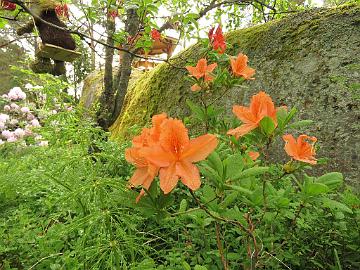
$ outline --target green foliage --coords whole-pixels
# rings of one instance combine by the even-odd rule
[[[291,169],[288,173],[281,164],[271,164],[264,155],[254,161],[249,157],[248,150],[263,149],[269,141],[269,134],[282,134],[291,124],[292,110],[281,115],[284,124],[271,132],[262,133],[266,124],[253,133],[261,136],[254,141],[255,136],[246,136],[238,140],[230,139],[225,134],[219,135],[221,142],[216,150],[199,165],[202,176],[202,187],[192,195],[180,185],[170,194],[164,196],[156,181],[139,203],[135,203],[136,192],[128,189],[127,182],[133,170],[125,160],[124,149],[128,144],[118,145],[107,140],[107,135],[83,116],[84,112],[75,109],[51,115],[39,131],[49,142],[49,147],[24,147],[14,144],[3,145],[0,149],[0,264],[3,269],[154,269],[160,270],[193,269],[224,269],[219,248],[218,234],[229,269],[247,269],[253,265],[257,268],[272,269],[355,269],[359,267],[359,245],[360,199],[348,188],[344,187],[342,173],[333,172],[317,177],[303,173],[308,168],[302,164],[290,164]],[[44,110],[51,110],[51,100],[55,97],[60,82],[50,81],[44,86],[50,98]],[[214,126],[208,126],[212,130],[223,130],[221,121],[214,121]]]
[[[28,269],[32,267],[38,269],[84,269],[123,269],[146,255],[147,246],[142,246],[143,237],[139,230],[143,218],[132,214],[131,209],[125,207],[130,195],[126,187],[125,179],[129,172],[129,166],[123,162],[123,150],[113,143],[106,142],[106,136],[84,119],[69,112],[56,118],[58,126],[46,125],[43,131],[43,137],[49,136],[51,147],[19,148],[12,144],[0,149],[0,206],[1,233],[0,248],[0,265],[6,269]],[[89,146],[93,146],[102,151],[89,154]]]
[[[343,175],[337,171],[318,176],[312,173],[309,160],[293,155],[288,163],[272,161],[271,148],[287,131],[313,124],[308,119],[292,123],[296,110],[276,108],[275,113],[256,119],[254,129],[238,137],[227,135],[229,129],[239,128],[240,121],[221,116],[222,110],[214,106],[212,101],[222,98],[230,87],[242,83],[244,79],[234,77],[229,66],[229,56],[210,51],[208,55],[209,62],[218,64],[213,81],[195,80],[202,88],[188,104],[191,114],[185,119],[191,134],[214,133],[219,141],[217,149],[197,165],[201,174],[201,187],[195,191],[186,189],[181,183],[169,194],[163,195],[158,177],[137,204],[135,200],[141,187],[129,188],[128,181],[135,170],[125,160],[124,152],[129,142],[118,145],[108,140],[108,134],[101,130],[78,108],[67,110],[75,102],[65,92],[70,85],[47,75],[35,78],[31,72],[18,69],[19,75],[14,78],[19,85],[27,83],[41,84],[46,94],[45,98],[34,88],[28,93],[44,118],[39,132],[49,143],[49,147],[26,147],[16,144],[0,144],[0,269],[129,269],[186,270],[247,269],[356,269],[360,267],[359,247],[360,198],[345,185]],[[148,23],[144,32],[149,33],[152,21],[145,16],[156,14],[161,2],[135,1],[139,14]],[[184,16],[190,32],[198,27],[195,14],[189,13]],[[172,9],[186,10],[190,5],[185,1],[176,1]],[[98,8],[115,5],[115,1],[91,1]],[[90,20],[96,21],[97,13],[89,10]],[[203,54],[209,51],[209,43],[204,40]],[[148,37],[144,37],[142,46],[148,46]],[[56,114],[50,113],[57,104],[59,108]],[[204,95],[210,96],[210,103],[205,102]],[[229,23],[238,24],[237,18]],[[253,155],[259,151],[259,157]]]

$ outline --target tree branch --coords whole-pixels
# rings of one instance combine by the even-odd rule
[[[109,48],[125,52],[135,57],[143,59],[159,61],[163,61],[167,62],[164,60],[159,58],[155,58],[145,57],[141,55],[139,55],[129,50],[111,45],[104,42],[100,40],[94,38],[90,36],[75,30],[73,30],[53,24],[49,22],[42,19],[42,18],[35,14],[27,7],[23,1],[15,0],[10,0],[8,1],[19,5],[26,12],[28,13],[36,19],[42,22],[43,23],[60,30],[67,32],[71,34],[74,34],[78,36],[82,39],[86,38],[89,39]]]

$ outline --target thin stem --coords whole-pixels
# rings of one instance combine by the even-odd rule
[[[218,216],[216,216],[209,211],[204,204],[202,204],[198,198],[195,195],[191,189],[190,192],[190,193],[194,199],[201,209],[205,211],[209,216],[216,220],[221,221],[237,226],[244,232],[248,235],[248,236],[253,237],[253,236],[252,232],[248,229],[244,227],[245,226],[238,221],[229,219],[228,219]]]
[[[215,222],[216,235],[216,239],[217,245],[220,255],[221,259],[224,269],[224,270],[228,270],[228,264],[226,259],[224,255],[224,250],[221,241],[220,228],[220,224],[217,222]]]
[[[205,130],[207,133],[209,129],[208,116],[207,111],[208,105],[207,105],[203,95],[203,92],[201,92],[200,99],[202,104],[204,108],[205,120]]]

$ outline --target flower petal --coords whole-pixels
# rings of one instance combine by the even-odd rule
[[[132,177],[130,178],[129,183],[134,186],[136,187],[140,185],[143,185],[144,182],[151,182],[154,178],[153,176],[151,180],[151,176],[148,173],[148,168],[146,167],[142,167],[144,168],[140,168],[136,169]]]
[[[206,69],[206,70],[208,73],[213,71],[217,66],[217,63],[213,63],[213,64],[208,65]]]
[[[180,120],[174,119],[169,119],[163,123],[161,127],[160,144],[165,151],[171,153],[175,156],[177,156],[181,153],[182,149],[187,146],[189,142],[188,131],[184,125]]]
[[[195,92],[201,90],[202,88],[197,84],[195,84],[191,86],[191,91]]]
[[[285,142],[285,144],[284,149],[289,156],[293,157],[298,155],[297,152],[296,141],[294,137],[290,134],[285,134],[287,135],[283,135],[283,137],[282,137]]]
[[[256,73],[256,70],[252,68],[248,67],[245,67],[243,71],[242,70],[241,75],[247,80],[254,80],[256,79],[251,77]]]
[[[170,163],[175,160],[175,156],[170,152],[164,150],[161,146],[157,145],[156,145],[152,147],[146,147],[139,150],[140,154],[147,160],[159,167],[165,167],[169,166]]]
[[[254,124],[258,122],[258,120],[251,110],[248,108],[243,106],[235,105],[233,107],[233,112],[236,116],[238,118],[244,123],[247,124],[253,123]]]
[[[243,136],[248,133],[252,130],[256,128],[257,128],[257,124],[249,123],[251,124],[244,124],[237,128],[229,130],[227,133],[229,135],[233,135],[237,138]]]
[[[249,151],[248,154],[250,158],[254,161],[260,156],[259,152],[251,151]]]
[[[150,187],[154,179],[154,177],[150,177],[150,176],[146,178],[142,184],[143,188],[141,190],[139,194],[136,198],[136,203],[138,203],[141,198],[141,197],[145,195],[145,190],[149,190]]]
[[[190,75],[191,76],[196,77],[198,79],[202,77],[204,75],[200,73],[199,72],[197,67],[187,66],[186,65],[186,69],[189,71]]]
[[[179,177],[176,174],[176,162],[172,162],[169,167],[163,168],[160,169],[160,175],[159,173],[160,183],[160,187],[164,194],[167,194],[173,190],[177,184],[178,180]]]
[[[218,141],[215,135],[210,134],[206,134],[191,140],[190,141],[188,145],[181,154],[180,159],[181,160],[185,160],[191,162],[198,162],[198,161],[206,159],[207,156],[217,147],[218,143]]]
[[[148,163],[144,157],[143,158],[139,152],[139,148],[132,147],[125,149],[125,159],[130,163],[131,163],[137,167],[147,167]]]
[[[199,171],[197,167],[193,164],[191,162],[185,161],[181,161],[176,163],[176,172],[181,178],[182,183],[188,187],[192,190],[195,190],[199,188],[201,184]]]

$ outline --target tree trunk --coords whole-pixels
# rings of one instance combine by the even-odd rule
[[[91,51],[91,71],[94,71],[96,68],[96,62],[95,45],[95,41],[93,40],[90,41]],[[90,23],[89,28],[89,32],[91,37],[93,38],[94,36],[94,28],[93,23]]]
[[[126,94],[131,73],[132,67],[133,56],[129,53],[123,52],[121,59],[120,68],[116,76],[114,84],[114,88],[116,89],[116,94],[114,107],[111,119],[111,124],[114,123],[121,111],[124,99]],[[137,34],[139,27],[140,23],[139,18],[137,14],[137,9],[128,9],[127,12],[127,19],[125,25],[125,31],[128,32],[131,37],[133,37]],[[123,48],[128,50],[132,49],[130,44],[127,44]]]
[[[114,106],[114,98],[115,94],[113,86],[113,70],[112,66],[113,62],[114,49],[110,47],[105,47],[105,61],[104,84],[104,90],[99,100],[100,104],[100,108],[97,113],[97,121],[98,125],[102,127],[103,129],[107,131],[109,127],[112,123],[110,122]],[[110,46],[114,46],[114,42],[113,35],[115,31],[115,21],[108,15],[106,23],[107,39],[106,43],[110,45]]]

